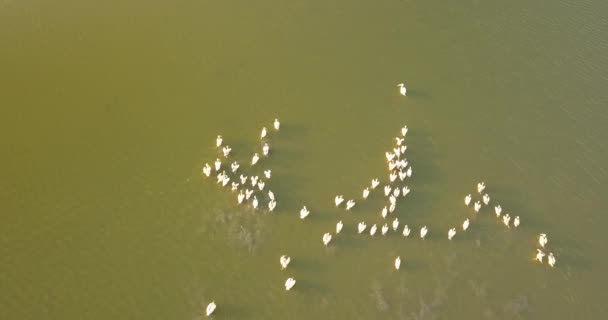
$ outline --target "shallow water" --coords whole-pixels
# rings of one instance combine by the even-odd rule
[[[1,1],[0,5],[2,116],[0,131],[0,210],[3,222],[0,226],[0,319],[199,319],[211,299],[219,305],[213,319],[514,319],[597,319],[608,312],[603,302],[607,263],[602,228],[606,224],[607,102],[607,4],[603,1],[519,1],[502,4],[471,0],[450,5],[440,1],[313,2],[287,3],[279,1],[200,1],[95,3],[84,1]],[[246,162],[259,147],[259,129],[279,116],[282,130],[270,137],[273,154],[258,167],[274,170],[268,186],[279,198],[274,214],[236,206],[235,196],[200,175],[203,164],[216,160],[215,135],[222,134],[238,160]],[[409,125],[407,157],[414,169],[410,195],[399,202],[395,216],[415,229],[408,240],[397,234],[371,237],[355,234],[356,222],[381,223],[380,211],[384,203],[378,189],[366,202],[360,200],[362,188],[375,176],[387,180],[384,154],[403,125]],[[505,228],[487,208],[475,216],[462,200],[484,179],[492,200],[523,223],[516,231]],[[557,256],[556,269],[533,262],[537,234],[548,233],[548,249]],[[334,208],[332,198],[339,193],[358,200],[351,213]],[[320,240],[323,233],[333,231],[338,220],[345,221],[344,230],[325,248]],[[447,230],[471,217],[470,229],[447,241]],[[291,275],[298,281],[292,292],[285,292],[283,282]],[[281,272],[279,255],[290,254],[293,263]],[[396,83],[406,82],[409,96],[399,97]],[[304,203],[312,212],[304,222],[297,213]],[[424,224],[431,230],[424,241],[415,236]],[[403,259],[400,271],[391,267],[397,254]]]

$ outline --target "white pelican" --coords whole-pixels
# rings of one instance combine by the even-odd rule
[[[388,213],[388,210],[386,206],[382,209],[381,214],[381,215],[383,218],[387,218],[386,217]]]
[[[269,147],[268,143],[265,143],[262,150],[263,152],[263,154],[264,156],[268,156],[269,152]]]
[[[257,185],[258,185],[258,187],[260,191],[264,189],[265,183],[265,182],[260,179],[260,180]]]
[[[396,270],[399,270],[401,262],[401,260],[399,256],[395,259],[394,265]]]
[[[264,173],[265,177],[268,179],[272,178],[271,177],[271,170],[269,169],[267,170],[265,170]]]
[[[393,195],[394,197],[398,197],[400,195],[401,191],[399,188],[395,188],[393,191]]]
[[[391,203],[389,209],[389,213],[393,213],[394,212],[396,208],[396,204],[395,203]]]
[[[428,232],[428,228],[425,226],[421,228],[420,232],[420,236],[423,240]]]
[[[206,316],[210,316],[215,310],[217,306],[216,305],[214,301],[213,301],[207,305],[206,310]]]
[[[216,139],[216,147],[218,147],[219,148],[222,144],[222,140],[223,140],[221,135],[218,135]]]
[[[242,173],[240,176],[240,180],[242,185],[245,185],[246,181],[247,183],[248,177],[243,175]]]
[[[487,205],[489,204],[490,200],[490,196],[488,194],[484,194],[482,198],[484,204]]]
[[[255,187],[257,184],[259,177],[257,176],[251,176],[250,179],[252,187]]]
[[[290,262],[291,258],[285,255],[282,255],[280,258],[280,262],[281,268],[282,270],[286,269]]]
[[[405,197],[410,191],[409,187],[407,186],[406,186],[402,188],[402,196]]]
[[[500,217],[502,210],[501,206],[500,205],[496,205],[498,206],[495,206],[495,213],[497,217]]]
[[[322,238],[324,245],[327,246],[331,240],[332,239],[332,235],[329,233],[325,233]]]
[[[380,184],[380,181],[377,179],[372,179],[371,184],[371,188],[374,189]]]
[[[340,233],[343,227],[343,225],[342,221],[339,221],[336,225],[336,234]]]
[[[209,177],[211,173],[211,169],[212,169],[210,165],[207,163],[206,162],[204,169],[203,167],[203,172],[205,176]]]
[[[222,173],[218,173],[217,178],[217,182],[218,184],[222,183],[223,180],[225,176],[225,172],[220,172]]]
[[[402,96],[406,96],[407,89],[406,88],[403,83],[401,83],[396,86],[400,87],[399,91]]]
[[[401,181],[404,181],[407,176],[407,173],[400,170],[398,173],[399,177]]]
[[[389,178],[390,182],[394,182],[397,178],[399,176],[395,173],[391,172],[389,175]]]
[[[397,159],[399,159],[401,154],[401,149],[398,147],[396,147],[393,149],[395,154],[396,154]],[[399,166],[399,163],[397,163],[397,166]]]
[[[411,164],[406,171],[407,177],[411,177],[412,175],[412,169]]]
[[[241,204],[243,202],[245,195],[242,190],[241,190],[238,195],[237,197],[238,203],[239,204]]]
[[[223,152],[224,157],[228,157],[229,153],[230,155],[231,149],[227,144],[226,146],[224,146],[222,150]]]
[[[358,233],[360,234],[364,232],[366,228],[366,224],[364,222],[360,222],[358,225]]]
[[[261,139],[265,138],[267,134],[267,130],[266,127],[263,127],[261,132],[260,137]]]
[[[248,200],[251,196],[253,194],[254,190],[252,190],[246,189],[245,191],[246,199]]]
[[[466,206],[470,206],[469,205],[472,199],[471,194],[467,194],[469,195],[465,196],[465,200],[464,201]]]
[[[400,150],[401,148],[401,153],[404,154],[405,154],[406,149],[407,151],[407,146],[405,145],[401,145]],[[408,163],[404,161],[403,163],[407,164]],[[402,165],[402,167],[404,167],[407,165]]]
[[[503,216],[503,222],[506,226],[510,228],[509,224],[510,222],[511,217],[510,217],[508,213]]]
[[[232,182],[231,187],[231,191],[236,191],[238,189],[239,183],[235,182]]]
[[[273,123],[274,129],[278,131],[280,127],[280,123],[278,119],[276,118],[275,118]]]
[[[238,169],[240,165],[239,166],[238,162],[234,161],[231,165],[231,169],[234,174]]]
[[[401,130],[402,136],[404,136],[405,137],[408,131],[408,127],[406,126],[404,126]]]
[[[554,266],[556,262],[556,260],[553,254],[551,253],[549,253],[548,258],[548,263],[551,267],[555,267]]]
[[[268,194],[269,199],[274,200],[275,200],[275,198],[274,193],[270,190],[269,189]]]
[[[258,206],[258,201],[256,196],[254,196],[252,202],[253,207],[255,210]]]
[[[308,209],[307,209],[305,205],[300,211],[300,217],[301,219],[305,219],[309,214],[310,213]]]
[[[387,151],[385,154],[387,161],[389,161],[389,162],[393,160],[395,156],[395,154]]]
[[[382,235],[386,235],[387,231],[388,233],[389,228],[387,224],[385,223],[382,227],[381,232],[382,230]]]
[[[259,159],[259,155],[256,153],[255,152],[252,158],[251,164],[252,166],[256,164],[257,163]]]
[[[539,237],[538,244],[539,242],[540,246],[544,248],[548,241],[548,239],[546,235],[547,234],[540,234]]]
[[[397,166],[397,162],[393,161],[389,161],[388,164],[389,171],[390,171],[394,170]]]
[[[466,231],[468,229],[469,225],[469,219],[467,219],[463,222],[462,227],[463,231]]]
[[[391,187],[388,185],[384,187],[384,191],[385,195],[386,196],[388,197],[391,192]]]
[[[269,210],[270,211],[274,211],[274,210],[276,206],[276,201],[274,200],[270,200],[268,204]]]
[[[336,207],[340,205],[344,200],[343,196],[342,195],[338,195],[337,197],[336,195],[334,202],[335,200],[335,205]]]
[[[222,186],[226,186],[230,180],[230,177],[226,175],[224,175],[222,181]]]
[[[399,146],[403,144],[401,143],[403,143],[405,139],[404,138],[396,137],[395,136],[396,142],[396,144]]]
[[[520,217],[518,216],[517,215],[514,219],[513,225],[515,226],[513,227],[518,227],[520,223]]]
[[[452,239],[455,235],[456,234],[456,230],[455,228],[451,228],[448,233],[448,239],[451,240],[452,240]]]
[[[221,161],[218,157],[215,162],[215,171],[219,171],[221,167]]]
[[[370,190],[369,192],[369,188],[365,188],[363,191],[362,195],[364,200],[365,199],[369,196]]]
[[[477,189],[480,194],[484,191],[485,187],[486,187],[484,182],[479,182],[477,185]]]
[[[405,225],[403,232],[403,236],[408,237],[411,231],[408,226],[409,225]]]
[[[475,212],[479,212],[479,211],[481,207],[481,203],[478,201],[476,201],[474,205],[474,208]]]
[[[541,264],[542,262],[542,260],[545,255],[540,249],[537,249],[537,252],[535,260],[538,260]]]
[[[395,218],[392,224],[392,227],[394,231],[397,231],[399,225],[399,221],[398,218]]]
[[[353,206],[354,208],[355,202],[354,200],[349,200],[348,202],[347,200],[346,206],[346,210],[350,210]]]
[[[390,204],[396,205],[396,197],[394,195],[390,195],[389,200]]]
[[[288,292],[296,283],[296,280],[292,278],[288,278],[285,283],[285,288]]]
[[[377,227],[375,223],[370,229],[370,235],[373,236],[374,236],[377,230]]]

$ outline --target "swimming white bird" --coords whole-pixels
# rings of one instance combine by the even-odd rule
[[[245,191],[246,199],[248,200],[251,196],[253,194],[254,190],[252,190],[246,189]]]
[[[363,191],[362,195],[365,200],[369,195],[369,192],[370,194],[369,188],[365,188]]]
[[[506,226],[510,228],[509,223],[511,218],[508,213],[503,216],[503,222]]]
[[[293,288],[293,287],[296,283],[296,280],[292,278],[288,278],[285,283],[285,289],[288,291]]]
[[[382,235],[386,235],[387,231],[388,233],[389,228],[387,224],[385,223],[382,227],[381,232],[382,230]]]
[[[411,231],[408,226],[409,225],[405,225],[403,232],[403,236],[407,237],[409,236]]]
[[[254,196],[252,201],[252,205],[255,210],[258,206],[258,201],[256,196]]]
[[[399,146],[401,146],[405,139],[404,138],[396,137],[395,136],[396,142],[396,144]]]
[[[238,169],[240,166],[237,161],[233,162],[231,165],[231,169],[234,174]]]
[[[275,117],[273,124],[275,130],[279,130],[280,126],[280,123],[278,119],[276,118]]]
[[[389,178],[390,182],[394,182],[397,179],[398,175],[396,173],[392,172],[389,174]]]
[[[274,210],[276,206],[276,201],[274,200],[270,200],[268,206],[269,207],[269,211],[272,211],[270,212],[274,211]]]
[[[226,175],[224,175],[222,181],[222,186],[226,186],[230,180],[230,177]]]
[[[268,194],[269,199],[274,200],[275,200],[275,196],[274,193],[270,190],[269,189]]]
[[[402,196],[405,197],[408,193],[409,195],[410,190],[408,186],[406,186],[402,188]]]
[[[389,171],[390,171],[394,170],[397,166],[397,162],[393,161],[389,161],[388,164]]]
[[[286,269],[290,262],[291,258],[285,255],[282,255],[280,258],[280,262],[281,268],[282,270]]]
[[[216,305],[214,301],[213,301],[207,305],[206,310],[206,316],[210,316],[215,310],[217,306]]]
[[[489,204],[490,200],[490,196],[488,194],[484,194],[482,198],[484,204],[487,205]]]
[[[327,246],[331,240],[332,239],[332,235],[330,233],[326,233],[324,234],[322,239],[325,246]]]
[[[342,221],[339,221],[336,225],[336,234],[340,233],[343,227],[343,225]]]
[[[358,233],[360,234],[364,232],[366,228],[366,224],[364,222],[360,222],[358,225]]]
[[[413,167],[409,166],[406,172],[407,176],[407,177],[411,177],[412,175],[412,168]]]
[[[448,239],[451,240],[452,240],[452,239],[455,235],[456,234],[456,230],[455,228],[451,228],[448,233]]]
[[[396,204],[395,203],[391,203],[389,207],[389,213],[393,213],[394,212],[396,208]]]
[[[238,203],[239,204],[241,204],[243,202],[245,195],[243,192],[244,191],[240,191],[237,197]]]
[[[500,217],[502,210],[501,206],[500,205],[496,205],[498,206],[495,206],[495,213],[497,217]]]
[[[551,267],[555,267],[554,266],[556,262],[556,260],[553,254],[551,253],[549,253],[548,258],[548,263]]]
[[[465,195],[465,199],[464,201],[466,206],[469,206],[470,202],[471,202],[472,198],[470,194],[469,193],[466,197]]]
[[[257,176],[251,176],[250,179],[252,187],[255,187],[257,184],[259,177]]]
[[[267,130],[266,127],[263,127],[260,135],[261,139],[265,138],[267,134]]]
[[[407,151],[407,146],[405,145],[401,145],[400,147],[402,155],[403,154],[405,154],[406,149]],[[401,162],[405,164],[406,165],[402,165],[403,168],[407,166],[406,164],[408,163],[404,161],[405,162]]]
[[[385,195],[386,196],[388,197],[391,192],[391,187],[388,185],[384,187],[384,191]]]
[[[420,236],[423,240],[424,239],[428,232],[428,228],[425,226],[421,228],[420,232]]]
[[[394,265],[396,270],[399,270],[401,264],[401,260],[399,256],[395,259]]]
[[[396,86],[400,87],[399,91],[402,96],[406,96],[407,89],[406,88],[403,83],[401,83]]]
[[[252,158],[251,164],[252,166],[256,164],[257,163],[259,159],[259,155],[256,153],[255,152]]]
[[[355,202],[354,200],[349,200],[348,202],[347,200],[346,206],[346,210],[350,210],[353,206],[354,208]]]
[[[372,179],[371,184],[371,188],[374,189],[380,184],[380,181],[377,179]]]
[[[215,162],[215,170],[218,171],[220,170],[221,166],[221,161],[218,157]]]
[[[402,171],[399,171],[398,174],[401,181],[404,181],[407,176],[407,173]]]
[[[241,174],[240,176],[240,180],[242,185],[245,185],[246,181],[247,183],[248,177]]]
[[[209,177],[211,173],[211,169],[212,169],[210,165],[207,163],[206,162],[204,169],[203,167],[203,172],[205,176]]]
[[[389,200],[390,204],[394,204],[392,205],[396,204],[396,197],[394,195],[390,195]]]
[[[262,150],[263,152],[263,154],[264,156],[268,156],[269,152],[269,147],[268,143],[265,143]]]
[[[476,201],[474,205],[474,208],[475,212],[479,212],[479,211],[481,207],[481,203],[478,201]]]
[[[217,182],[218,184],[222,183],[223,180],[225,176],[225,172],[223,171],[220,173],[218,173],[217,178]]]
[[[513,225],[516,227],[518,227],[520,223],[520,217],[518,216],[517,215],[514,219]]]
[[[386,152],[385,155],[388,162],[389,160],[389,162],[393,160],[395,156],[395,154],[394,153]]]
[[[260,179],[260,180],[257,185],[258,185],[258,187],[260,191],[264,189],[265,183],[265,182]]]
[[[271,177],[271,170],[269,169],[267,170],[265,170],[264,173],[265,177],[268,179],[272,178]]]
[[[373,236],[374,236],[377,230],[377,227],[375,223],[370,229],[370,235]]]
[[[338,195],[337,197],[336,195],[334,202],[335,200],[335,205],[336,207],[340,205],[344,200],[343,196],[342,195]]]
[[[404,136],[405,137],[408,131],[408,127],[406,126],[404,126],[401,130],[402,136]]]
[[[226,146],[224,146],[222,150],[223,152],[224,157],[228,157],[229,153],[230,155],[231,149],[227,144]]]
[[[540,234],[539,237],[538,244],[539,242],[540,246],[544,248],[547,243],[548,243],[548,239],[546,235],[547,234]]]
[[[238,189],[239,183],[235,182],[232,182],[231,187],[231,191],[236,191]]]
[[[469,219],[466,219],[463,223],[462,227],[463,231],[466,231],[468,229],[469,225]]]
[[[381,214],[381,215],[383,218],[387,218],[386,217],[388,213],[388,210],[386,206],[382,209]]]
[[[309,214],[310,213],[308,209],[307,209],[305,205],[300,211],[300,218],[302,219],[306,218]]]
[[[538,260],[541,264],[542,262],[542,260],[545,255],[540,249],[537,249],[537,252],[535,260]]]
[[[393,195],[394,197],[398,197],[400,195],[401,191],[399,188],[395,188],[393,191]]]
[[[485,187],[486,187],[484,182],[479,182],[477,185],[477,189],[480,194],[484,191]]]
[[[401,153],[401,149],[399,147],[395,147],[393,150],[398,160],[400,157]],[[399,167],[399,162],[396,163],[397,167]]]
[[[216,147],[220,148],[219,147],[223,144],[222,143],[223,140],[221,135],[218,135],[216,139]]]
[[[393,220],[392,227],[394,231],[397,231],[399,225],[399,221],[398,218],[396,218]]]

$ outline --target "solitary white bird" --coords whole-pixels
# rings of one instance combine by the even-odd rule
[[[481,207],[481,203],[478,201],[476,201],[474,205],[474,208],[475,212],[479,212],[479,211]]]
[[[293,287],[296,283],[296,280],[292,278],[288,278],[285,283],[285,289],[288,291],[293,288]]]
[[[238,203],[241,204],[243,202],[245,195],[243,192],[244,191],[240,191],[237,197]]]
[[[240,180],[242,185],[245,185],[246,181],[247,183],[248,177],[243,175],[242,173],[240,176]]]
[[[371,184],[371,188],[374,189],[380,184],[380,181],[377,179],[372,179]]]
[[[269,169],[267,170],[266,171],[265,169],[264,174],[267,179],[269,179],[271,178],[271,174],[273,172]]]
[[[556,260],[553,254],[551,253],[549,253],[548,258],[548,263],[551,267],[555,267],[554,266],[556,262]]]
[[[252,190],[246,189],[245,191],[246,199],[248,200],[251,196],[253,194],[254,190]]]
[[[230,155],[231,150],[232,149],[228,146],[224,146],[222,150],[224,157],[228,157],[229,153]]]
[[[388,213],[388,210],[386,206],[382,209],[381,214],[381,215],[383,218],[387,218],[386,217]]]
[[[266,127],[263,127],[261,132],[260,136],[263,140],[264,137],[266,137],[267,133]]]
[[[276,201],[274,200],[270,200],[268,206],[269,207],[269,211],[274,211],[274,210],[276,207]]]
[[[234,161],[231,165],[231,169],[234,174],[237,171],[240,166],[238,163],[239,162]]]
[[[310,213],[308,209],[307,209],[305,205],[300,211],[300,218],[302,219],[306,218],[309,214]]]
[[[407,177],[411,177],[412,175],[412,169],[411,164],[406,171]]]
[[[400,170],[398,173],[399,177],[401,181],[404,181],[407,176],[407,173],[403,171]]]
[[[393,221],[392,226],[394,231],[397,231],[399,225],[399,221],[398,218],[395,218]]]
[[[256,153],[255,152],[252,158],[251,164],[252,166],[256,164],[257,163],[259,159],[259,155]]]
[[[421,228],[420,232],[420,236],[423,240],[424,239],[428,232],[428,228],[425,226]]]
[[[343,225],[342,221],[339,221],[336,225],[336,234],[340,233],[343,227]]]
[[[255,187],[257,184],[259,177],[257,176],[251,176],[250,179],[252,187]]]
[[[399,188],[395,188],[393,191],[393,196],[398,197],[400,195],[401,191]]]
[[[495,206],[495,213],[497,217],[500,217],[502,210],[501,206],[500,205],[496,205],[498,206]]]
[[[401,260],[399,256],[395,259],[394,265],[396,270],[399,270],[401,262]]]
[[[382,235],[386,235],[387,231],[388,233],[389,228],[387,224],[385,223],[382,228]]]
[[[217,158],[214,164],[215,166],[215,170],[218,171],[220,170],[221,166],[221,160],[218,158]]]
[[[403,143],[405,139],[404,138],[396,137],[395,140],[396,138],[396,144],[399,146],[403,144],[401,143]]]
[[[203,169],[203,172],[205,176],[209,177],[211,173],[211,169],[212,169],[210,165],[207,163],[206,163]]]
[[[252,205],[255,210],[258,206],[258,201],[256,196],[254,196],[252,201]]]
[[[542,260],[545,255],[540,249],[537,249],[537,252],[535,260],[538,260],[541,264],[542,262]]]
[[[358,233],[360,234],[364,232],[366,228],[366,224],[364,222],[360,222],[358,225]]]
[[[406,186],[402,188],[402,196],[405,197],[408,193],[409,195],[410,190],[408,186]]]
[[[206,310],[206,316],[210,316],[215,310],[217,306],[216,305],[214,301],[213,301],[207,305]]]
[[[222,143],[223,140],[221,135],[218,135],[216,139],[216,147],[220,148],[219,147],[223,144]]]
[[[344,201],[344,199],[342,195],[338,195],[337,197],[336,195],[334,202],[335,200],[335,205],[338,206]]]
[[[390,152],[386,152],[385,155],[388,162],[389,160],[389,162],[393,160],[395,156],[395,154]]]
[[[282,270],[286,269],[291,260],[290,257],[286,256],[287,255],[282,255],[280,258],[280,263]]]
[[[346,210],[350,210],[353,206],[354,208],[355,203],[354,200],[349,200],[348,202],[347,200],[346,206]]]
[[[258,187],[260,191],[264,189],[265,183],[265,182],[260,179],[260,180],[257,185],[258,185]]]
[[[510,228],[510,224],[509,226],[510,220],[511,218],[509,214],[508,213],[503,216],[503,224],[504,224],[508,227]]]
[[[275,200],[275,198],[274,193],[270,190],[269,189],[268,194],[269,199],[274,200]]]
[[[397,178],[398,177],[397,173],[392,172],[389,174],[389,178],[390,182],[394,182]]]
[[[477,189],[480,194],[484,191],[485,187],[485,183],[483,182],[479,182],[477,185]]]
[[[401,130],[402,136],[404,136],[405,137],[408,131],[408,127],[406,126],[404,126]]]
[[[488,194],[484,194],[482,198],[484,204],[487,205],[489,204],[490,200],[490,196]]]
[[[389,200],[390,204],[395,205],[396,205],[396,197],[393,195],[392,194],[389,198]]]
[[[456,234],[456,230],[455,228],[451,228],[448,233],[448,239],[451,240],[452,240],[452,239],[455,235]]]
[[[327,246],[331,240],[332,239],[332,235],[329,233],[325,233],[322,238],[324,245]]]
[[[389,213],[393,213],[394,212],[396,208],[396,204],[395,203],[391,203],[389,209]]]
[[[369,192],[370,194],[369,188],[365,188],[363,191],[362,195],[365,200],[369,195]]]
[[[268,143],[265,143],[262,150],[263,152],[263,154],[264,156],[268,156],[269,152],[269,147]]]
[[[513,225],[516,227],[518,227],[520,223],[520,217],[518,216],[517,215],[514,219]]]
[[[464,202],[467,207],[470,203],[472,199],[471,194],[467,194],[469,195],[465,196]]]
[[[384,187],[384,191],[385,195],[386,196],[388,197],[391,192],[391,187],[388,185]]]
[[[541,234],[539,235],[539,239],[538,241],[540,245],[540,246],[544,248],[548,241],[548,239],[546,235],[547,234]]]
[[[231,187],[231,191],[236,191],[238,189],[239,183],[235,182],[232,182]]]
[[[469,219],[466,219],[463,223],[462,227],[464,232],[465,231],[468,229],[469,225]]]
[[[374,236],[377,230],[377,227],[375,223],[370,229],[370,235],[373,236]]]
[[[280,126],[280,123],[278,119],[276,118],[275,117],[273,124],[275,130],[279,130]]]
[[[409,227],[407,226],[409,225],[405,225],[404,228],[403,232],[403,236],[407,237],[409,236],[411,231]]]
[[[399,91],[402,96],[406,96],[407,89],[406,88],[403,83],[401,83],[396,86],[400,87]]]

